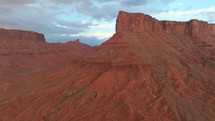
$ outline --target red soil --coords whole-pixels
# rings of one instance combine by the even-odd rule
[[[110,39],[94,49],[78,42],[73,42],[65,44],[51,44],[43,42],[28,42],[26,52],[38,52],[33,59],[25,55],[19,56],[14,55],[15,52],[20,53],[24,51],[19,50],[9,51],[11,54],[6,57],[3,54],[3,58],[13,58],[20,59],[26,63],[24,67],[17,61],[18,69],[23,68],[26,72],[18,71],[14,71],[19,74],[11,74],[12,70],[8,70],[9,76],[2,75],[0,83],[0,120],[5,121],[69,121],[215,121],[215,82],[215,62],[214,64],[215,32],[213,26],[204,22],[195,20],[198,24],[190,24],[192,21],[186,23],[174,22],[160,22],[147,15],[122,12],[120,12],[117,21],[117,27],[116,34]],[[25,70],[29,67],[29,62],[44,68],[41,70],[33,71]],[[8,48],[14,48],[14,44],[8,43],[5,39]],[[48,53],[45,55],[38,53],[42,50]],[[30,45],[34,45],[35,49],[31,50]],[[201,31],[202,25],[207,26]],[[162,29],[158,29],[156,25],[161,26]],[[45,66],[50,60],[50,65]],[[76,48],[73,50],[69,46]],[[180,29],[173,29],[179,27]],[[54,50],[57,50],[56,54]],[[2,68],[1,72],[4,72]],[[81,57],[77,56],[84,55]]]

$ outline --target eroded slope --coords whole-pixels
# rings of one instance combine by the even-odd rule
[[[60,67],[51,71],[41,72],[32,76],[21,77],[29,81],[38,80],[46,82],[34,88],[28,88],[28,91],[9,99],[2,101],[0,105],[0,119],[4,121],[13,120],[22,120],[53,121],[57,120],[62,121],[111,121],[153,121],[214,121],[215,109],[215,85],[214,80],[215,80],[214,49],[215,45],[214,43],[215,37],[213,33],[202,32],[197,34],[193,34],[173,31],[155,31],[135,30],[135,23],[131,31],[121,27],[112,38],[96,48],[96,51],[81,58],[75,59],[68,64]],[[123,18],[128,17],[126,24],[132,24],[142,19],[146,15],[121,12],[118,18],[117,27],[120,23],[119,18]],[[155,20],[147,19],[146,23]]]

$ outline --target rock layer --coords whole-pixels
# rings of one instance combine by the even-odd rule
[[[127,31],[132,32],[153,32],[172,33],[184,33],[189,35],[202,34],[215,34],[215,24],[208,24],[207,22],[196,20],[191,20],[187,22],[183,22],[167,21],[159,21],[156,19],[151,17],[151,16],[140,13],[129,13],[121,11],[120,11],[117,19],[116,32],[123,32]]]
[[[5,40],[10,41],[10,40],[14,41],[18,40],[33,41],[45,42],[45,38],[43,34],[37,33],[32,31],[28,31],[14,30],[0,29],[0,38],[1,40]]]
[[[82,55],[84,55],[93,51],[93,47],[87,45],[79,42],[80,41],[73,41],[65,43],[49,43],[45,42],[45,38],[43,34],[38,33],[29,31],[15,30],[0,29],[0,69],[0,76],[2,75],[16,72],[18,75],[18,72],[22,73],[23,70],[25,73],[35,71],[39,71],[43,68],[55,66],[59,64],[66,63],[74,59],[78,58]]]

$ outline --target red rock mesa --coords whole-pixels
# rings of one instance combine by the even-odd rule
[[[43,36],[35,33],[21,32],[7,34],[11,30],[0,36],[8,39],[1,39],[1,51],[0,99],[0,120],[5,121],[76,121],[215,121],[215,81],[215,61],[214,63],[215,33],[214,24],[209,24],[205,22],[197,20],[192,20],[188,22],[159,21],[147,15],[140,13],[133,13],[119,12],[116,25],[116,32],[112,37],[101,45],[96,47],[92,47],[82,44],[78,41],[62,44],[58,43],[52,44],[44,42]],[[4,66],[17,69],[4,71]]]

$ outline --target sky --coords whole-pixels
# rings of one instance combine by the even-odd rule
[[[210,23],[215,23],[215,0],[0,0],[0,28],[11,29],[15,29],[35,31],[44,34],[47,42],[63,42],[72,41],[78,39],[82,42],[91,45],[98,45],[105,41],[112,36],[115,32],[116,17],[117,17],[119,11],[135,12],[140,13],[144,13],[150,15],[155,18],[159,20],[189,21],[191,19],[198,19],[206,21]]]

